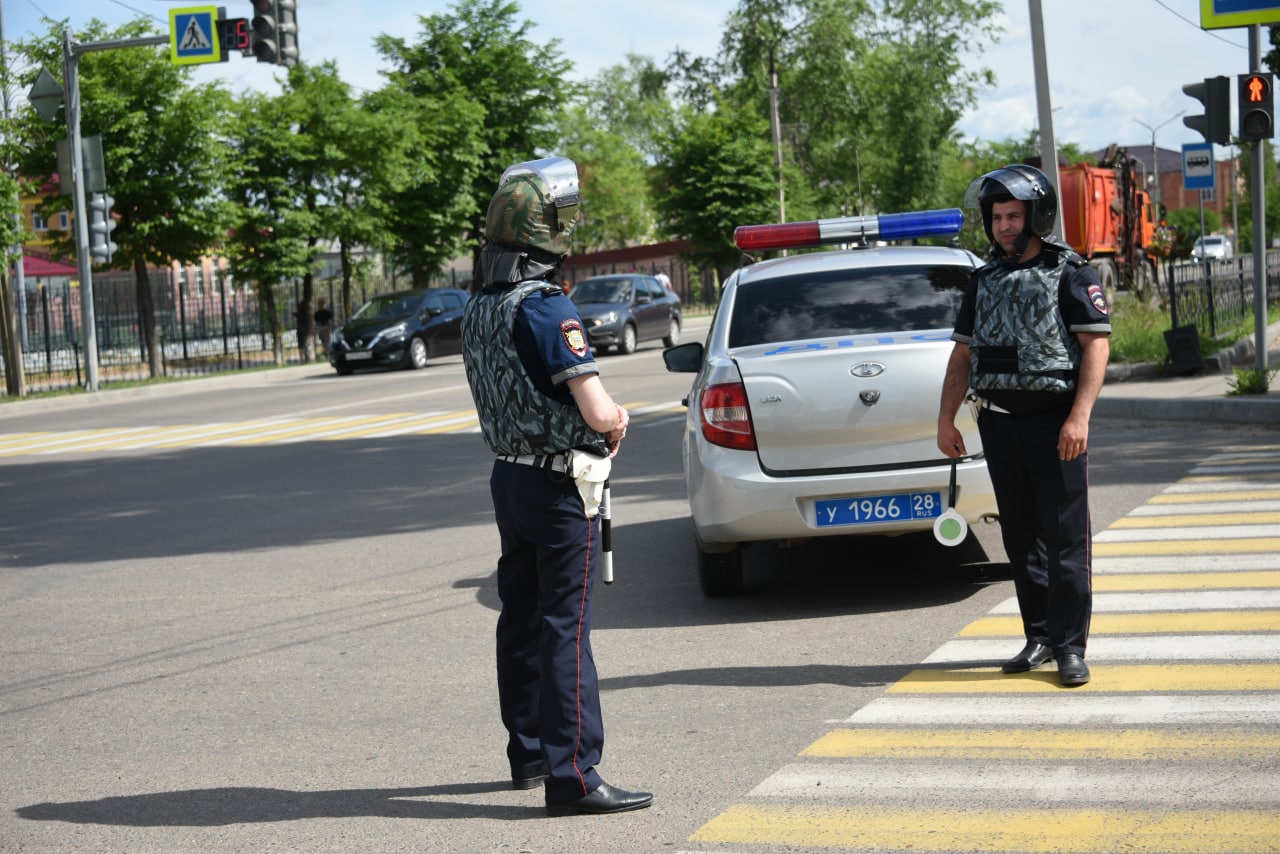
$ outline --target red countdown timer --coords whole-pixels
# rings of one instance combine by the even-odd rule
[[[250,50],[250,29],[247,17],[217,20],[220,44],[223,50]]]

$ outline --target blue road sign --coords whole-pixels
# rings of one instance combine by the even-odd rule
[[[215,23],[218,12],[217,6],[170,9],[170,34],[171,60],[174,65],[221,62],[221,52]]]
[[[1182,167],[1184,189],[1191,190],[1212,190],[1215,186],[1215,175],[1213,145],[1209,143],[1191,143],[1182,145],[1183,169]]]

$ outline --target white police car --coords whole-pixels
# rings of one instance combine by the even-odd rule
[[[953,344],[949,335],[971,271],[982,262],[967,250],[938,246],[871,246],[875,242],[957,234],[964,214],[956,209],[738,228],[734,240],[745,252],[839,243],[866,247],[802,254],[747,264],[727,280],[705,344],[688,343],[663,351],[668,371],[695,372],[683,444],[684,471],[699,555],[699,579],[708,596],[737,594],[742,586],[741,548],[754,541],[790,542],[819,536],[929,532],[951,502],[952,463],[937,450],[936,435],[941,386]],[[974,419],[966,407],[956,419],[970,454],[955,466],[955,510],[970,524],[998,513]]]

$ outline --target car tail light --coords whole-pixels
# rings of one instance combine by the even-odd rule
[[[757,450],[745,389],[742,383],[724,383],[709,386],[703,393],[700,401],[702,432],[705,439],[715,445],[741,450]]]

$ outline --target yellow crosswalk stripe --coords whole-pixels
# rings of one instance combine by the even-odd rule
[[[1280,665],[1235,663],[1229,666],[1218,664],[1182,664],[1100,665],[1092,668],[1092,681],[1085,686],[1067,690],[1059,685],[1056,671],[1051,669],[1009,676],[993,669],[916,669],[886,689],[888,693],[952,694],[957,693],[1040,693],[1053,691],[1090,692],[1136,692],[1169,693],[1196,691],[1280,691]]]
[[[1202,554],[1239,554],[1280,552],[1280,538],[1267,538],[1183,540],[1175,541],[1143,541],[1094,543],[1092,550],[1095,557],[1113,557],[1143,555]]]
[[[1236,611],[1159,612],[1154,613],[1094,614],[1090,626],[1090,636],[1114,635],[1245,632],[1280,632],[1280,610],[1242,610]],[[1001,616],[986,616],[972,622],[958,633],[958,637],[1024,637],[1024,631],[1020,617],[1013,615]]]
[[[1280,587],[1280,570],[1232,571],[1217,573],[1148,573],[1095,575],[1092,584],[1094,592],[1116,592],[1121,591],[1262,588]]]
[[[1165,493],[1151,497],[1147,503],[1158,505],[1167,505],[1222,502],[1270,500],[1280,499],[1280,489],[1261,489],[1256,490],[1174,493]]]
[[[1264,524],[1274,524],[1280,522],[1280,512],[1241,512],[1239,513],[1216,513],[1182,514],[1151,516],[1129,516],[1117,520],[1109,526],[1107,530],[1118,529],[1175,528],[1198,526]]]
[[[1134,854],[1186,854],[1275,852],[1280,838],[1280,811],[1236,810],[1002,809],[952,809],[855,807],[810,807],[779,805],[735,805],[701,827],[690,839],[698,842],[784,845],[810,851],[821,848],[929,851],[1014,852],[1128,852]]]
[[[1033,755],[1037,760],[1071,758],[1119,760],[1157,759],[1163,761],[1266,756],[1280,761],[1280,733],[1218,730],[1209,732],[1162,729],[1035,729],[1029,728],[991,729],[943,729],[867,727],[856,729],[839,729],[825,735],[801,752],[801,756],[835,758],[875,757],[886,758],[933,757],[975,759],[1023,759]]]

